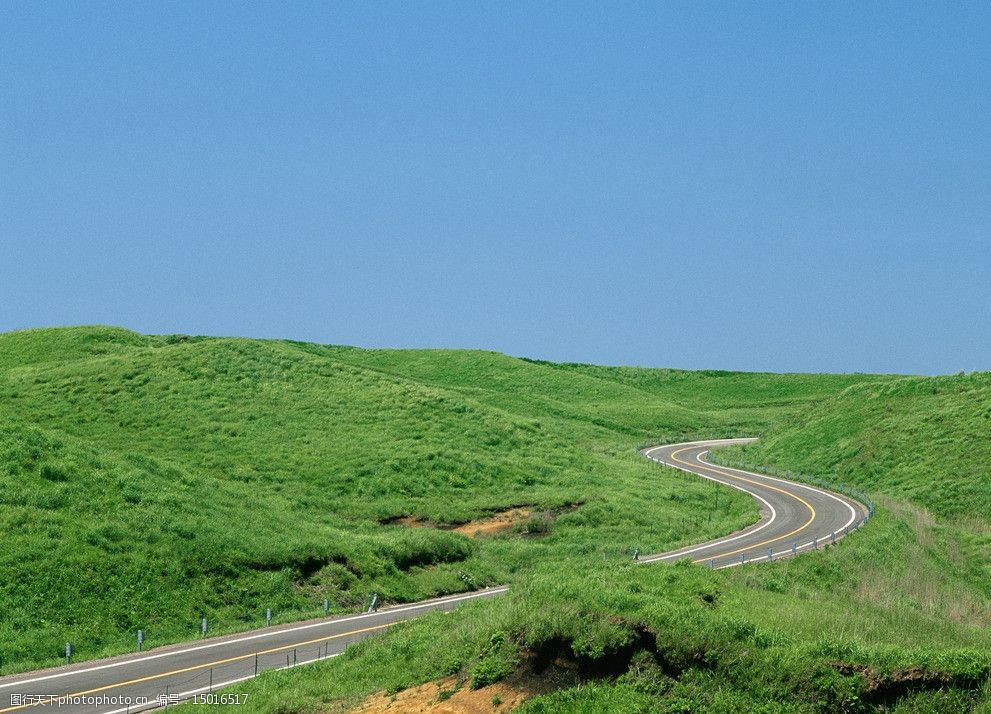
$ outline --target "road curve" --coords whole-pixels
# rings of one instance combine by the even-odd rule
[[[43,707],[65,712],[86,712],[92,714],[128,714],[161,706],[162,702],[185,700],[249,679],[266,670],[292,667],[341,654],[349,643],[379,633],[391,625],[433,611],[447,611],[466,601],[504,594],[509,587],[502,586],[383,609],[369,613],[316,620],[158,648],[148,652],[83,663],[0,678],[0,714]],[[702,544],[640,558],[641,563],[674,562],[686,557],[715,569],[785,557],[837,541],[867,518],[866,507],[850,498],[811,486],[711,464],[704,459],[710,448],[749,441],[740,439],[697,442],[654,447],[641,452],[648,458],[751,494],[760,504],[760,521],[739,532]]]
[[[865,506],[852,498],[814,486],[713,464],[705,459],[710,449],[720,446],[747,443],[754,439],[722,439],[660,446],[642,450],[643,455],[659,463],[686,471],[749,494],[760,504],[760,517],[758,522],[739,532],[704,543],[685,547],[671,552],[642,557],[641,562],[673,562],[685,558],[715,568],[733,567],[749,562],[765,562],[824,547],[838,541],[866,520],[868,512]]]

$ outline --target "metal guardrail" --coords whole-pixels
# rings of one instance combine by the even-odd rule
[[[77,653],[78,642],[65,642],[64,659],[66,665],[72,664]],[[201,618],[197,624],[197,633],[200,638],[206,638],[214,621],[207,618]],[[283,623],[289,623],[299,621],[301,616],[311,616],[310,611],[293,611],[284,612]],[[146,641],[146,631],[139,628],[136,632],[136,652],[143,652]],[[191,639],[175,639],[175,633],[171,631],[170,636],[157,643],[156,647],[174,643],[190,643]],[[382,603],[376,592],[371,598],[367,613],[377,612]],[[272,626],[273,614],[272,608],[266,608],[264,615],[265,627]],[[322,617],[329,617],[329,599],[324,597],[322,607]],[[15,669],[10,672],[3,672],[4,659],[0,656],[0,675],[20,673]],[[221,635],[236,634],[237,630],[222,632]],[[98,656],[117,656],[115,655],[104,655],[98,652]],[[82,643],[85,650],[88,643]],[[348,613],[338,613],[343,615]]]

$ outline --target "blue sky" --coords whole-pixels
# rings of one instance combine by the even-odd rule
[[[395,4],[53,3],[3,3],[0,57],[0,329],[105,322],[147,332],[281,337],[367,346],[472,347],[557,360],[695,368],[942,373],[991,367],[991,8],[987,3],[399,3]]]

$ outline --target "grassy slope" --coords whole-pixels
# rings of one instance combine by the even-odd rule
[[[726,456],[816,475],[835,475],[870,491],[880,506],[870,525],[833,550],[773,565],[712,573],[696,568],[645,568],[588,562],[578,578],[560,563],[525,576],[511,595],[500,603],[481,603],[443,620],[412,623],[333,662],[307,669],[280,673],[241,687],[253,695],[255,710],[305,711],[343,708],[373,689],[398,688],[453,672],[462,673],[468,686],[491,669],[513,667],[516,654],[558,642],[568,654],[626,668],[613,678],[531,701],[527,712],[560,711],[991,711],[991,522],[988,423],[991,419],[991,374],[952,377],[887,379],[851,386],[835,396],[779,421],[756,444],[733,450]],[[498,632],[515,644],[500,655],[490,644]],[[638,633],[647,630],[657,641],[646,647]],[[644,649],[630,657],[630,646]]]
[[[557,644],[584,664],[626,667],[616,678],[532,701],[530,711],[851,710],[895,702],[900,691],[869,690],[863,676],[829,666],[838,660],[885,671],[917,665],[956,676],[945,692],[918,692],[897,706],[950,711],[978,702],[991,644],[987,626],[988,578],[975,556],[988,530],[977,507],[941,510],[938,488],[926,512],[916,490],[882,488],[885,473],[823,461],[798,462],[809,446],[789,442],[811,432],[825,456],[836,431],[808,429],[855,408],[862,392],[896,393],[905,380],[858,376],[699,373],[536,363],[483,352],[362,350],[280,342],[154,338],[102,327],[0,335],[0,470],[4,531],[19,534],[3,557],[2,595],[14,614],[0,623],[4,661],[46,662],[67,638],[82,643],[84,656],[121,649],[140,625],[162,640],[185,635],[205,613],[226,629],[249,625],[270,602],[288,618],[312,608],[326,592],[340,609],[353,606],[374,589],[395,600],[463,588],[466,574],[477,584],[511,578],[516,584],[512,596],[406,625],[323,665],[268,676],[246,685],[255,711],[337,708],[379,688],[399,688],[455,671],[477,681],[508,670],[518,653]],[[754,514],[745,497],[718,499],[724,509],[709,520],[711,488],[652,466],[631,453],[637,442],[696,430],[722,434],[767,433],[748,457],[808,471],[835,471],[889,497],[869,528],[825,554],[768,567],[713,573],[694,568],[642,568],[627,564],[622,548],[659,549],[733,527]],[[509,504],[530,503],[549,508],[578,500],[586,505],[557,519],[546,538],[471,542],[455,534],[380,525],[378,519],[407,513],[452,522]],[[886,406],[908,418],[931,407],[908,397]],[[968,439],[958,413],[936,438]],[[935,459],[924,477],[953,478]],[[983,468],[976,454],[953,467]],[[844,455],[866,437],[854,429]],[[875,423],[858,412],[854,423]]]
[[[635,547],[652,552],[727,531],[756,517],[753,505],[746,497],[720,498],[714,512],[712,487],[671,473],[664,478],[630,448],[660,431],[762,429],[768,418],[760,409],[723,418],[719,410],[702,411],[706,391],[723,394],[725,380],[691,376],[692,392],[668,399],[662,384],[648,387],[480,351],[372,351],[273,341],[150,337],[115,328],[72,328],[0,334],[0,526],[10,537],[0,557],[0,594],[7,614],[0,624],[0,654],[7,670],[53,662],[68,639],[82,658],[129,648],[134,629],[145,629],[150,645],[190,636],[204,615],[221,631],[253,625],[268,606],[283,620],[315,613],[326,595],[336,610],[354,609],[376,591],[388,600],[407,600],[510,579],[540,559],[616,556]],[[579,501],[585,505],[557,517],[546,536],[528,541],[514,536],[475,542],[455,533],[380,525],[392,516],[416,515],[441,523],[462,521],[502,507],[527,503],[544,512]],[[810,389],[799,377],[781,377],[795,403]],[[746,396],[730,399],[738,411]]]
[[[932,378],[910,377],[883,384],[859,385],[815,408],[753,445],[728,450],[726,456],[758,464],[772,463],[786,469],[831,476],[869,491],[884,507],[885,525],[892,530],[878,557],[866,557],[862,566],[871,577],[837,576],[847,590],[859,592],[863,601],[873,604],[899,603],[906,611],[928,612],[950,621],[991,627],[991,438],[991,373]]]

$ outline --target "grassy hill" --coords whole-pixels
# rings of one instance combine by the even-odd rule
[[[200,617],[209,617],[214,632],[257,627],[269,606],[282,621],[316,614],[325,596],[335,611],[354,610],[376,592],[393,602],[505,582],[515,584],[510,596],[404,625],[350,650],[344,658],[246,683],[254,711],[338,711],[376,690],[396,690],[450,675],[472,687],[532,670],[533,661],[558,661],[561,691],[529,701],[527,711],[951,711],[988,706],[989,598],[986,444],[937,458],[944,447],[980,441],[987,402],[986,375],[925,380],[863,375],[783,375],[620,368],[546,363],[481,351],[371,350],[280,341],[140,335],[116,328],[84,327],[0,334],[0,571],[0,653],[5,671],[55,663],[66,639],[83,659],[132,649],[135,629],[145,629],[150,646],[194,636]],[[732,457],[841,477],[878,495],[879,515],[839,548],[771,566],[712,573],[700,568],[632,566],[629,551],[659,551],[727,532],[757,517],[751,499],[657,466],[636,455],[636,445],[696,434],[765,436]],[[495,536],[472,538],[449,527],[522,505],[529,519]]]
[[[738,454],[750,461],[775,463],[812,472],[836,474],[841,479],[880,494],[909,499],[942,518],[954,519],[991,513],[991,372],[933,378],[913,377],[856,386],[806,412],[789,426],[771,433]]]
[[[726,409],[707,409],[705,392],[725,394],[726,377],[670,372],[653,384],[476,351],[374,351],[278,341],[145,336],[117,328],[85,327],[23,331],[0,335],[0,523],[7,539],[0,557],[0,593],[6,612],[0,623],[0,654],[6,670],[53,662],[68,639],[82,658],[128,649],[139,627],[152,645],[191,636],[203,616],[219,631],[251,627],[270,606],[281,620],[315,614],[325,596],[338,612],[359,607],[376,591],[387,601],[408,600],[509,580],[540,559],[661,550],[737,527],[757,517],[752,503],[742,496],[713,499],[712,489],[688,478],[663,478],[631,448],[654,435],[706,429],[732,433],[765,428],[771,412],[747,408],[744,394],[722,396]],[[440,526],[459,523],[513,506],[528,506],[532,520],[504,537],[477,540],[440,528],[408,528],[394,523],[403,516]],[[820,394],[801,377],[784,377],[779,412]],[[837,387],[865,378],[835,377]]]
[[[766,391],[750,390],[754,402],[777,415],[756,444],[724,450],[720,457],[834,478],[868,489],[879,505],[872,523],[834,549],[776,564],[713,573],[692,567],[644,568],[620,562],[586,562],[577,575],[571,562],[556,561],[521,576],[511,594],[498,602],[476,603],[453,615],[412,622],[313,669],[276,673],[241,688],[252,693],[255,711],[339,711],[357,703],[373,690],[399,691],[426,680],[445,681],[449,691],[482,685],[503,675],[512,683],[551,653],[557,663],[539,675],[560,682],[558,693],[530,698],[524,712],[739,712],[991,712],[991,511],[988,507],[991,374],[859,380],[823,398],[818,377],[808,376],[810,398],[803,404],[789,391],[776,395],[774,377],[749,375],[701,375],[554,364],[557,371],[607,375],[611,380],[666,391],[667,396],[689,406],[713,405],[724,418],[738,407],[746,415],[747,382],[768,384]],[[678,391],[675,384],[719,380],[708,392]]]

